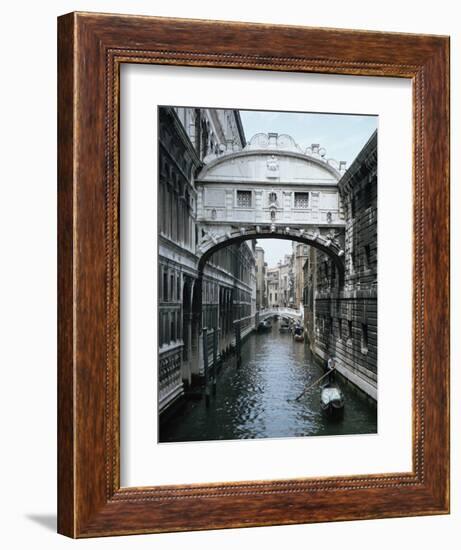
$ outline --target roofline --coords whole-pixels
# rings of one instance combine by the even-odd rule
[[[338,187],[341,192],[349,181],[353,180],[355,176],[360,170],[362,165],[365,161],[368,156],[373,150],[377,150],[378,131],[379,130],[375,129],[350,166],[342,176],[338,183]]]
[[[205,165],[199,175],[196,181],[202,181],[202,173],[205,177],[211,169],[220,164],[233,158],[239,158],[260,155],[270,156],[274,155],[287,157],[298,158],[298,159],[311,162],[319,167],[324,168],[328,171],[337,179],[337,184],[343,175],[332,166],[326,162],[318,159],[314,157],[293,151],[285,151],[278,149],[254,149],[252,150],[244,150],[222,155]]]

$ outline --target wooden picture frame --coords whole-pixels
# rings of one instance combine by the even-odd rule
[[[449,513],[449,37],[236,23],[83,13],[72,13],[58,18],[59,74],[58,113],[58,264],[59,268],[58,389],[58,532],[71,537],[89,537],[113,535],[438,514]],[[414,207],[413,314],[413,471],[388,474],[176,486],[120,487],[119,354],[119,73],[121,63],[141,63],[355,75],[405,77],[413,80],[414,133],[413,146]]]

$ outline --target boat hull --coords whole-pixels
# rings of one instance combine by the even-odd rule
[[[329,417],[334,418],[341,418],[344,413],[344,398],[342,393],[340,389],[336,385],[328,384],[322,388],[320,398],[320,406],[323,413]]]
[[[258,332],[267,332],[271,330],[272,330],[272,324],[267,322],[261,322],[258,326]]]
[[[336,406],[330,403],[327,405],[321,405],[321,407],[323,414],[328,417],[334,419],[339,419],[343,417],[344,413],[344,404],[340,405],[341,406]]]

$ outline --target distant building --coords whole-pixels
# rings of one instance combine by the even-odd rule
[[[280,290],[279,305],[283,307],[292,307],[294,303],[294,297],[293,293],[294,289],[293,280],[293,256],[289,254],[285,254],[283,262],[279,262],[278,267],[280,274]]]
[[[308,255],[309,246],[303,243],[293,241],[293,284],[294,282],[293,291],[293,298],[294,306],[297,310],[302,306],[303,302],[304,276],[304,265]]]
[[[267,268],[267,303],[269,308],[279,307],[280,303],[280,271],[278,267]]]
[[[292,255],[288,254],[284,256],[284,260],[278,262],[277,266],[273,267],[267,269],[267,295],[268,307],[292,307],[294,303],[293,287],[293,268]]]
[[[316,344],[316,338],[318,335],[315,322],[316,318],[315,312],[317,284],[317,261],[318,251],[312,247],[308,247],[308,253],[303,266],[303,297],[304,323],[312,351],[315,352]]]
[[[266,272],[265,253],[263,248],[259,246],[255,246],[255,259],[256,263],[255,267],[256,275],[256,310],[264,309],[267,305],[266,290]]]

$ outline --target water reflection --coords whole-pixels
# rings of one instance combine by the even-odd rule
[[[215,395],[211,395],[210,404],[207,408],[204,400],[185,402],[184,406],[160,428],[160,442],[219,440],[255,438],[268,438],[376,433],[377,427],[376,406],[349,384],[337,378],[337,382],[343,391],[346,405],[343,418],[336,420],[325,417],[320,408],[319,385],[312,388],[298,402],[293,399],[323,374],[323,370],[313,359],[307,345],[294,342],[290,334],[280,334],[276,322],[270,332],[253,334],[247,338],[242,349],[242,365],[237,370],[235,356],[229,357],[223,364],[218,376]]]

